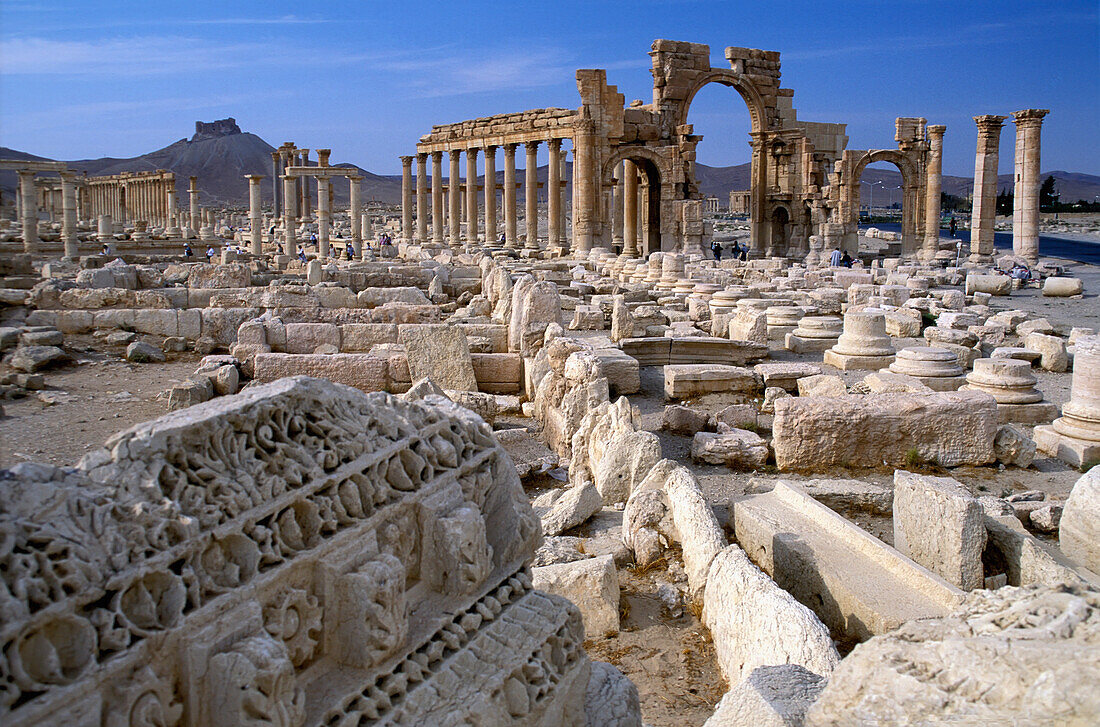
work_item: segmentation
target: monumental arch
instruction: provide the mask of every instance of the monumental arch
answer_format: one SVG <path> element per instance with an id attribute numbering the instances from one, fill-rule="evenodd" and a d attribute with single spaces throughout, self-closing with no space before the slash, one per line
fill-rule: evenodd
<path id="1" fill-rule="evenodd" d="M 926 127 L 924 118 L 897 119 L 897 150 L 847 151 L 846 124 L 800 121 L 793 105 L 794 90 L 780 87 L 780 53 L 732 46 L 724 50 L 729 68 L 711 67 L 709 45 L 657 39 L 651 46 L 653 101 L 624 104 L 624 97 L 600 69 L 581 69 L 575 74 L 582 105 L 576 109 L 544 108 L 435 126 L 419 140 L 416 155 L 403 158 L 403 167 L 410 179 L 413 159 L 417 161 L 415 196 L 416 224 L 405 224 L 405 239 L 423 244 L 443 244 L 445 230 L 452 246 L 479 240 L 479 209 L 484 209 L 484 242 L 494 245 L 497 226 L 496 150 L 504 147 L 503 219 L 507 247 L 517 247 L 515 151 L 524 144 L 529 167 L 534 165 L 539 144 L 549 147 L 550 171 L 547 185 L 548 247 L 569 250 L 562 220 L 566 143 L 572 142 L 572 244 L 580 251 L 622 244 L 624 253 L 644 255 L 657 251 L 701 252 L 703 242 L 702 201 L 695 175 L 695 150 L 701 138 L 688 121 L 692 101 L 700 89 L 711 83 L 729 87 L 743 99 L 751 117 L 750 256 L 805 255 L 811 235 L 820 235 L 826 248 L 853 247 L 858 219 L 859 175 L 868 162 L 891 161 L 900 167 L 904 181 L 904 247 L 907 254 L 919 253 L 929 201 L 925 199 L 930 156 L 938 153 L 941 127 Z M 522 247 L 539 249 L 536 199 L 540 185 L 531 171 L 524 182 L 527 239 Z M 640 205 L 647 230 L 635 242 L 629 238 L 636 222 L 622 218 Z M 403 196 L 404 219 L 413 220 L 412 182 Z M 477 185 L 477 154 L 484 154 L 487 185 Z M 467 155 L 466 176 L 473 184 L 459 182 L 461 154 Z M 450 162 L 449 186 L 442 177 L 444 154 Z M 432 159 L 430 184 L 428 178 L 428 157 Z"/>

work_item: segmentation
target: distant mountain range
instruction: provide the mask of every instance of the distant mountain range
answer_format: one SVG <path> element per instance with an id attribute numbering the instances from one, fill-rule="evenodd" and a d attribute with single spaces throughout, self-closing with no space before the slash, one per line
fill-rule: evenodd
<path id="1" fill-rule="evenodd" d="M 257 135 L 241 131 L 231 119 L 206 124 L 198 123 L 194 137 L 181 139 L 161 149 L 129 159 L 107 157 L 65 162 L 70 168 L 92 176 L 165 169 L 176 173 L 180 205 L 187 206 L 188 176 L 197 176 L 200 190 L 200 202 L 205 205 L 248 205 L 248 184 L 245 175 L 260 174 L 266 177 L 262 185 L 264 203 L 270 203 L 272 194 L 271 153 L 275 148 Z M 726 204 L 730 190 L 749 189 L 750 164 L 714 168 L 697 162 L 696 169 L 700 192 L 708 196 L 716 196 Z M 1063 202 L 1092 201 L 1100 194 L 1100 176 L 1058 170 L 1041 174 L 1055 176 L 1057 193 Z M 364 201 L 400 202 L 401 179 L 399 175 L 376 175 L 350 163 L 336 163 L 357 170 L 364 178 L 362 185 Z M 889 200 L 900 201 L 901 172 L 891 169 L 868 168 L 861 180 L 874 187 L 873 195 L 887 205 Z M 973 183 L 970 177 L 943 176 L 943 192 L 964 197 L 970 193 Z M 16 173 L 0 171 L 0 191 L 9 201 L 17 184 Z M 47 159 L 0 146 L 0 159 L 46 160 Z M 336 204 L 348 204 L 348 184 L 338 182 L 334 184 Z M 1013 174 L 998 176 L 998 191 L 1013 189 Z M 538 169 L 539 181 L 546 182 L 547 166 Z M 503 171 L 497 171 L 498 181 L 503 182 Z"/>

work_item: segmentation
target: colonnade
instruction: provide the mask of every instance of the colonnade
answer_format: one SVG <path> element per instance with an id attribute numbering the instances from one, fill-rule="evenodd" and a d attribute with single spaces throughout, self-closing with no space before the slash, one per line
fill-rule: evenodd
<path id="1" fill-rule="evenodd" d="M 348 167 L 332 167 L 329 162 L 331 149 L 317 149 L 318 161 L 316 166 L 286 166 L 282 167 L 283 197 L 281 208 L 283 219 L 286 254 L 296 255 L 298 251 L 297 230 L 299 204 L 308 205 L 308 200 L 301 199 L 297 193 L 300 188 L 309 188 L 309 183 L 299 184 L 311 178 L 317 181 L 317 230 L 318 252 L 321 257 L 331 256 L 330 240 L 333 191 L 332 180 L 336 177 L 347 177 L 350 187 L 350 215 L 353 251 L 356 257 L 361 257 L 364 228 L 363 219 L 361 185 L 363 178 Z M 258 250 L 262 236 L 257 236 L 258 220 L 263 220 L 260 208 L 260 175 L 248 176 L 250 184 L 250 218 L 254 221 L 251 242 L 254 251 Z M 409 183 L 407 174 L 403 178 L 403 194 L 407 200 Z M 308 222 L 304 214 L 300 220 Z"/>
<path id="2" fill-rule="evenodd" d="M 1045 109 L 1026 109 L 1012 113 L 1016 127 L 1013 222 L 1013 253 L 1033 264 L 1038 262 L 1039 250 L 1038 240 L 1040 171 L 1040 135 L 1042 120 L 1050 111 Z M 987 263 L 993 260 L 1000 135 L 1003 123 L 1008 117 L 999 115 L 974 116 L 978 131 L 971 222 L 971 262 Z"/>
<path id="3" fill-rule="evenodd" d="M 94 218 L 105 214 L 120 222 L 135 221 L 144 221 L 153 226 L 167 227 L 176 213 L 175 173 L 162 171 L 93 177 L 88 178 L 82 192 L 85 197 L 83 207 L 87 214 Z"/>
<path id="4" fill-rule="evenodd" d="M 521 142 L 505 143 L 419 151 L 416 155 L 402 156 L 402 236 L 406 241 L 420 244 L 449 245 L 453 248 L 483 245 L 490 247 L 500 246 L 497 191 L 502 192 L 504 248 L 520 249 L 516 190 L 522 186 L 516 182 L 516 151 Z M 569 246 L 565 233 L 565 206 L 562 199 L 565 182 L 566 153 L 562 149 L 562 138 L 522 141 L 525 148 L 526 166 L 523 183 L 525 226 L 523 249 L 535 251 L 545 248 L 567 250 Z M 545 185 L 539 183 L 537 157 L 539 144 L 547 144 L 549 157 L 546 207 L 548 220 L 546 237 L 540 240 L 538 220 L 538 190 Z M 502 146 L 504 159 L 503 184 L 497 182 L 496 153 Z M 479 184 L 477 157 L 484 154 L 484 182 Z M 443 176 L 443 154 L 448 156 L 449 172 L 445 183 Z M 466 154 L 465 177 L 461 178 L 462 154 Z M 415 183 L 413 172 L 414 159 L 416 163 Z M 431 160 L 429 179 L 429 155 Z"/>

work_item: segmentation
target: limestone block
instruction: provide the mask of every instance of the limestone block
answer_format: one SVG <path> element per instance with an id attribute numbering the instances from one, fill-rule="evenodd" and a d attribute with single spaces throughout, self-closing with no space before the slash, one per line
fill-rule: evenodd
<path id="1" fill-rule="evenodd" d="M 803 377 L 819 375 L 823 372 L 817 364 L 791 362 L 793 363 L 770 363 L 758 364 L 752 368 L 761 378 L 765 387 L 779 387 L 791 392 L 798 391 L 798 380 Z"/>
<path id="2" fill-rule="evenodd" d="M 885 313 L 885 324 L 887 334 L 893 337 L 917 337 L 921 335 L 922 320 L 918 310 L 916 316 L 906 314 L 902 308 L 898 310 Z"/>
<path id="3" fill-rule="evenodd" d="M 704 727 L 801 727 L 806 712 L 826 685 L 827 679 L 812 672 L 797 664 L 757 667 L 744 679 L 725 694 Z"/>
<path id="4" fill-rule="evenodd" d="M 726 539 L 709 504 L 703 496 L 694 475 L 686 467 L 678 466 L 672 469 L 665 480 L 664 488 L 672 521 L 680 542 L 690 590 L 693 595 L 701 594 L 706 585 L 708 573 L 712 560 L 726 546 Z"/>
<path id="5" fill-rule="evenodd" d="M 559 457 L 551 451 L 535 436 L 523 428 L 497 430 L 494 435 L 499 443 L 509 455 L 516 469 L 518 475 L 521 479 L 546 472 L 559 465 Z M 415 384 L 404 396 L 409 397 L 417 387 Z M 430 379 L 421 380 L 430 383 Z"/>
<path id="6" fill-rule="evenodd" d="M 602 348 L 595 350 L 581 350 L 569 355 L 564 368 L 564 375 L 567 381 L 575 383 L 587 382 L 600 378 L 606 378 L 611 395 L 625 395 L 635 393 L 640 389 L 639 361 L 617 349 Z"/>
<path id="7" fill-rule="evenodd" d="M 1049 297 L 1066 297 L 1080 295 L 1083 293 L 1083 281 L 1078 278 L 1050 277 L 1044 281 L 1042 291 L 1043 295 Z"/>
<path id="8" fill-rule="evenodd" d="M 133 328 L 136 332 L 159 336 L 176 336 L 179 332 L 178 317 L 179 311 L 168 309 L 141 309 L 133 311 Z"/>
<path id="9" fill-rule="evenodd" d="M 1094 467 L 1076 481 L 1064 506 L 1059 526 L 1059 545 L 1068 558 L 1095 573 L 1100 573 L 1100 468 Z"/>
<path id="10" fill-rule="evenodd" d="M 204 377 L 200 380 L 188 380 L 168 388 L 168 400 L 167 407 L 170 412 L 205 402 L 212 398 L 214 393 L 213 384 L 208 378 Z"/>
<path id="11" fill-rule="evenodd" d="M 922 460 L 950 467 L 966 464 L 979 465 L 994 461 L 993 443 L 997 429 L 998 417 L 995 400 L 987 394 L 971 391 L 928 394 L 885 394 L 869 396 L 817 397 L 809 398 L 795 397 L 779 399 L 774 402 L 773 445 L 777 466 L 781 469 L 815 470 L 833 466 L 866 467 L 903 466 L 911 451 Z"/>
<path id="12" fill-rule="evenodd" d="M 1095 656 L 1100 610 L 1100 592 L 1090 586 L 1062 585 L 971 592 L 962 607 L 948 617 L 914 621 L 856 647 L 841 663 L 806 716 L 806 727 L 851 724 L 936 724 L 947 719 L 959 724 L 1090 724 L 1100 719 L 1100 694 L 1094 687 L 1100 676 L 1100 662 Z"/>
<path id="13" fill-rule="evenodd" d="M 583 523 L 602 508 L 603 500 L 595 486 L 590 480 L 586 479 L 566 490 L 552 490 L 535 499 L 532 504 L 541 522 L 543 534 L 549 536 L 558 535 Z"/>
<path id="14" fill-rule="evenodd" d="M 211 264 L 198 264 L 191 267 L 188 276 L 188 288 L 198 289 L 248 288 L 251 284 L 251 269 L 248 265 L 241 263 L 232 263 L 227 265 Z"/>
<path id="15" fill-rule="evenodd" d="M 398 331 L 399 340 L 405 347 L 412 379 L 428 377 L 445 389 L 477 391 L 477 383 L 464 331 L 456 327 L 447 325 L 401 325 Z"/>
<path id="16" fill-rule="evenodd" d="M 1046 370 L 1059 373 L 1067 371 L 1069 367 L 1069 360 L 1065 341 L 1058 337 L 1037 332 L 1032 332 L 1026 336 L 1025 347 L 1030 350 L 1040 352 L 1040 366 Z"/>
<path id="17" fill-rule="evenodd" d="M 843 380 L 838 376 L 821 374 L 817 374 L 797 379 L 798 396 L 845 396 L 848 392 Z"/>
<path id="18" fill-rule="evenodd" d="M 619 586 L 617 572 L 613 559 L 609 554 L 599 557 L 533 568 L 532 573 L 533 584 L 536 589 L 569 599 L 580 609 L 586 634 L 590 638 L 611 636 L 619 632 Z"/>
<path id="19" fill-rule="evenodd" d="M 203 314 L 202 310 L 181 309 L 176 311 L 177 315 L 177 335 L 192 341 L 198 338 L 202 335 L 202 324 Z"/>
<path id="20" fill-rule="evenodd" d="M 55 346 L 23 346 L 16 349 L 7 363 L 12 367 L 20 371 L 31 373 L 68 361 L 70 357 L 64 350 Z"/>
<path id="21" fill-rule="evenodd" d="M 925 338 L 931 346 L 938 346 L 945 343 L 968 347 L 974 347 L 978 342 L 978 337 L 974 334 L 968 331 L 936 326 L 930 326 L 924 330 L 923 334 Z"/>
<path id="22" fill-rule="evenodd" d="M 647 431 L 637 431 L 632 433 L 618 436 L 609 442 L 603 452 L 603 456 L 595 465 L 592 472 L 595 485 L 605 505 L 610 505 L 621 502 L 626 502 L 634 488 L 642 482 L 656 463 L 661 459 L 661 445 L 656 435 Z"/>
<path id="23" fill-rule="evenodd" d="M 894 546 L 899 552 L 964 590 L 980 589 L 984 583 L 982 555 L 986 540 L 983 510 L 979 502 L 959 483 L 952 478 L 925 476 L 899 470 L 894 473 L 894 493 L 893 512 Z"/>
<path id="24" fill-rule="evenodd" d="M 742 428 L 752 430 L 757 426 L 759 412 L 754 404 L 733 404 L 725 407 L 717 412 L 713 418 L 716 425 L 726 425 L 733 428 Z"/>
<path id="25" fill-rule="evenodd" d="M 390 303 L 401 303 L 411 305 L 429 305 L 430 301 L 419 288 L 406 286 L 397 287 L 370 287 L 360 290 L 356 296 L 358 308 L 374 308 Z"/>
<path id="26" fill-rule="evenodd" d="M 678 364 L 664 366 L 665 394 L 668 399 L 682 399 L 709 393 L 726 392 L 741 394 L 750 394 L 757 390 L 759 380 L 754 370 L 734 366 L 703 364 Z"/>
<path id="27" fill-rule="evenodd" d="M 236 342 L 236 332 L 242 323 L 259 315 L 260 311 L 253 308 L 205 308 L 200 311 L 201 317 L 201 337 L 209 338 L 219 345 L 227 347 Z M 179 335 L 185 335 L 181 324 Z"/>
<path id="28" fill-rule="evenodd" d="M 746 341 L 759 344 L 767 344 L 768 339 L 766 311 L 745 309 L 740 311 L 729 321 L 729 339 L 739 341 Z"/>
<path id="29" fill-rule="evenodd" d="M 55 329 L 51 330 L 39 330 L 29 331 L 22 333 L 19 339 L 20 345 L 27 346 L 62 346 L 64 337 L 61 331 Z"/>
<path id="30" fill-rule="evenodd" d="M 1054 504 L 1047 504 L 1031 511 L 1029 515 L 1029 521 L 1030 525 L 1040 532 L 1049 533 L 1059 530 L 1060 520 L 1064 510 L 1063 506 Z"/>
<path id="31" fill-rule="evenodd" d="M 870 513 L 882 516 L 888 516 L 892 513 L 893 490 L 876 484 L 848 479 L 811 479 L 798 482 L 809 496 L 833 510 L 850 517 L 862 513 Z M 746 494 L 755 494 L 770 491 L 775 485 L 775 480 L 765 480 L 753 478 L 746 487 Z"/>
<path id="32" fill-rule="evenodd" d="M 1053 326 L 1046 318 L 1040 318 L 1036 319 L 1023 321 L 1017 324 L 1015 328 L 1016 334 L 1024 341 L 1031 333 L 1039 333 L 1052 335 L 1056 332 Z"/>
<path id="33" fill-rule="evenodd" d="M 585 693 L 585 715 L 587 719 L 587 727 L 642 727 L 638 693 L 636 686 L 613 665 L 603 662 L 592 662 L 591 673 Z"/>
<path id="34" fill-rule="evenodd" d="M 827 677 L 838 666 L 839 656 L 826 628 L 812 612 L 779 587 L 753 564 L 738 545 L 729 545 L 716 555 L 711 565 L 704 597 L 703 622 L 710 630 L 722 673 L 730 683 L 737 683 L 758 667 L 785 664 L 795 664 Z"/>
<path id="35" fill-rule="evenodd" d="M 287 353 L 296 354 L 313 354 L 321 345 L 331 345 L 339 349 L 340 343 L 340 329 L 336 325 L 328 323 L 288 323 L 286 327 L 286 340 L 285 349 Z"/>
<path id="36" fill-rule="evenodd" d="M 365 392 L 386 391 L 391 387 L 386 360 L 369 354 L 335 354 L 331 355 L 307 354 L 257 353 L 254 358 L 254 380 L 258 382 L 269 382 L 289 376 L 305 375 L 345 384 Z"/>
<path id="37" fill-rule="evenodd" d="M 904 374 L 895 373 L 888 370 L 884 370 L 868 374 L 862 381 L 872 393 L 879 394 L 904 393 L 933 393 L 932 389 L 915 377 Z"/>
<path id="38" fill-rule="evenodd" d="M 994 451 L 997 462 L 1007 465 L 1012 465 L 1022 468 L 1028 468 L 1032 463 L 1036 454 L 1036 443 L 1017 427 L 1011 424 L 1005 424 L 1000 426 L 994 441 Z"/>
<path id="39" fill-rule="evenodd" d="M 756 433 L 745 430 L 722 427 L 727 430 L 717 433 L 699 432 L 694 435 L 691 453 L 693 461 L 719 465 L 725 465 L 732 468 L 755 469 L 762 467 L 766 464 L 769 452 L 766 442 Z"/>
<path id="40" fill-rule="evenodd" d="M 663 410 L 661 427 L 671 433 L 686 436 L 692 436 L 696 433 L 704 430 L 708 427 L 709 417 L 706 413 L 686 406 L 668 405 Z"/>
<path id="41" fill-rule="evenodd" d="M 126 360 L 137 363 L 158 363 L 166 361 L 165 353 L 158 347 L 146 342 L 138 341 L 131 342 L 126 350 Z"/>

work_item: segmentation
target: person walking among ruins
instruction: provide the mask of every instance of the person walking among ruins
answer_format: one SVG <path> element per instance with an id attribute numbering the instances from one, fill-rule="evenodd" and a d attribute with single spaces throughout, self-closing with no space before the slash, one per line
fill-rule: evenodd
<path id="1" fill-rule="evenodd" d="M 957 220 L 953 214 L 950 219 L 949 228 L 951 237 L 953 238 L 956 236 L 957 228 Z"/>
<path id="2" fill-rule="evenodd" d="M 206 250 L 206 255 L 208 262 L 212 262 L 212 259 L 215 253 L 215 249 L 211 246 Z"/>
<path id="3" fill-rule="evenodd" d="M 720 243 L 716 240 L 711 242 L 711 249 L 716 261 L 721 261 L 722 247 Z"/>
<path id="4" fill-rule="evenodd" d="M 842 254 L 839 248 L 833 250 L 830 256 L 830 265 L 833 267 L 840 267 L 842 264 Z"/>
<path id="5" fill-rule="evenodd" d="M 193 257 L 193 251 L 189 243 L 185 243 L 184 248 L 184 255 L 187 259 Z"/>

